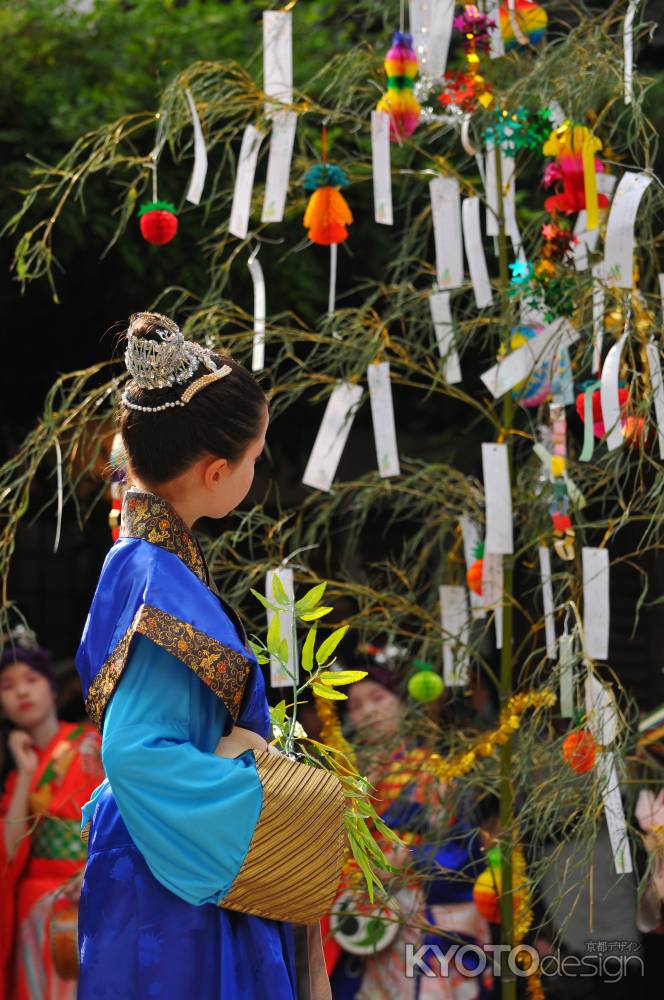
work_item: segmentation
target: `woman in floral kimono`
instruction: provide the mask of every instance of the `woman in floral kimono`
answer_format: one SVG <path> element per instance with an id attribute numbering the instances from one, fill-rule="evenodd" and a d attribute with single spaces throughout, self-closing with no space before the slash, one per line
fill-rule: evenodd
<path id="1" fill-rule="evenodd" d="M 4 716 L 14 727 L 7 742 L 16 767 L 8 775 L 0 805 L 0 999 L 7 1000 L 71 1000 L 76 996 L 76 981 L 60 979 L 51 955 L 51 921 L 62 909 L 71 911 L 77 900 L 86 852 L 79 835 L 81 808 L 103 775 L 97 735 L 91 725 L 59 722 L 56 714 L 54 677 L 48 654 L 22 637 L 22 644 L 8 643 L 0 659 L 0 702 Z M 71 931 L 75 934 L 75 919 L 70 919 Z"/>

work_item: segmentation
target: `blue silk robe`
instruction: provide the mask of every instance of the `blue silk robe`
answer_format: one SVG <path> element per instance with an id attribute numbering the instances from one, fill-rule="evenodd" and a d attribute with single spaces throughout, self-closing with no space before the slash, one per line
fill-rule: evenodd
<path id="1" fill-rule="evenodd" d="M 273 845 L 261 825 L 275 794 L 250 751 L 233 760 L 214 755 L 218 740 L 236 724 L 267 737 L 269 722 L 262 675 L 246 646 L 241 622 L 210 587 L 205 564 L 195 539 L 168 504 L 154 495 L 129 491 L 124 501 L 121 536 L 106 559 L 77 655 L 88 713 L 102 730 L 102 756 L 107 776 L 84 809 L 83 824 L 90 842 L 79 912 L 80 979 L 78 999 L 241 1000 L 295 1000 L 297 993 L 291 924 L 267 918 L 273 910 L 298 912 L 299 894 L 287 886 L 295 865 L 290 852 L 279 874 L 280 835 L 275 834 Z M 284 827 L 281 838 L 287 845 L 294 829 L 287 805 L 281 803 Z M 330 892 L 334 892 L 336 858 L 315 859 L 329 869 Z M 274 890 L 286 900 L 264 901 L 256 885 Z M 274 885 L 269 881 L 274 856 Z"/>

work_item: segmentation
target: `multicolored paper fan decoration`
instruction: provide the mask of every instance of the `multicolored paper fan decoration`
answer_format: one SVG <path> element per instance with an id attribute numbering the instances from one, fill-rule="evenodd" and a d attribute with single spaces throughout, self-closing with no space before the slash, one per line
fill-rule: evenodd
<path id="1" fill-rule="evenodd" d="M 501 6 L 499 14 L 500 26 L 505 52 L 509 52 L 519 48 L 524 48 L 528 45 L 537 46 L 544 37 L 548 22 L 547 12 L 538 4 L 529 0 L 516 0 L 514 11 L 510 12 L 506 5 Z M 516 33 L 514 22 L 516 22 Z"/>
<path id="2" fill-rule="evenodd" d="M 142 205 L 139 210 L 139 222 L 141 233 L 146 241 L 153 245 L 163 245 L 169 243 L 177 233 L 178 221 L 175 206 L 167 201 L 156 200 Z"/>
<path id="3" fill-rule="evenodd" d="M 387 90 L 376 106 L 376 110 L 390 115 L 390 140 L 399 142 L 413 134 L 419 122 L 421 114 L 420 105 L 413 93 L 414 82 L 418 72 L 418 63 L 413 47 L 412 35 L 397 31 L 394 36 L 392 46 L 388 52 L 384 64 L 387 80 Z"/>
<path id="4" fill-rule="evenodd" d="M 311 241 L 319 245 L 327 245 L 343 243 L 348 237 L 347 226 L 353 222 L 353 215 L 339 189 L 348 185 L 348 177 L 343 169 L 335 165 L 323 162 L 310 167 L 304 178 L 304 190 L 311 194 L 305 213 L 303 221 Z"/>

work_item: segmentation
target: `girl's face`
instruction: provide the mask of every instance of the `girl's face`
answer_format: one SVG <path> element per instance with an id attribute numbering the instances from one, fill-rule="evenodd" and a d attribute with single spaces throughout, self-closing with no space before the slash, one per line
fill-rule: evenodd
<path id="1" fill-rule="evenodd" d="M 12 724 L 27 730 L 30 730 L 43 721 L 55 710 L 55 700 L 53 690 L 48 679 L 25 663 L 20 661 L 3 669 L 0 673 L 0 703 L 3 713 Z"/>
<path id="2" fill-rule="evenodd" d="M 348 689 L 348 717 L 354 729 L 365 742 L 374 744 L 396 735 L 402 718 L 403 706 L 398 696 L 372 680 L 366 679 L 351 685 Z"/>
<path id="3" fill-rule="evenodd" d="M 211 516 L 218 517 L 224 517 L 236 508 L 246 497 L 253 483 L 255 466 L 262 453 L 265 443 L 265 438 L 269 422 L 269 411 L 265 405 L 258 435 L 250 442 L 241 458 L 237 462 L 228 464 L 219 480 L 218 491 L 218 506 L 215 502 L 216 512 Z"/>

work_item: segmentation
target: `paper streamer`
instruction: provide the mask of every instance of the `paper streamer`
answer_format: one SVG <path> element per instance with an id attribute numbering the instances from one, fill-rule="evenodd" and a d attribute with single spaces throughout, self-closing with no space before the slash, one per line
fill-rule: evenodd
<path id="1" fill-rule="evenodd" d="M 469 613 L 465 588 L 458 586 L 440 586 L 439 591 L 443 637 L 443 678 L 446 686 L 464 686 L 468 680 L 468 665 Z"/>
<path id="2" fill-rule="evenodd" d="M 481 539 L 478 527 L 472 519 L 466 515 L 462 515 L 459 520 L 462 533 L 464 550 L 464 557 L 467 569 L 476 561 L 475 552 Z M 476 619 L 480 619 L 485 617 L 486 613 L 483 595 L 478 594 L 473 591 L 469 591 L 470 602 L 472 617 Z"/>
<path id="3" fill-rule="evenodd" d="M 574 718 L 574 636 L 565 632 L 559 639 L 559 681 L 560 715 L 564 718 Z"/>
<path id="4" fill-rule="evenodd" d="M 244 131 L 237 168 L 229 227 L 229 233 L 243 240 L 247 235 L 251 206 L 251 202 L 257 158 L 264 134 L 249 124 Z"/>
<path id="5" fill-rule="evenodd" d="M 573 249 L 575 266 L 578 271 L 588 270 L 589 264 L 589 253 L 596 251 L 600 233 L 599 227 L 589 229 L 587 223 L 587 214 L 585 208 L 578 213 L 574 229 L 576 240 Z M 596 180 L 597 192 L 606 196 L 610 200 L 616 184 L 617 179 L 615 175 L 604 173 L 596 173 Z"/>
<path id="6" fill-rule="evenodd" d="M 303 478 L 303 484 L 325 491 L 329 491 L 348 437 L 356 411 L 362 396 L 362 388 L 358 385 L 344 382 L 337 385 L 330 396 Z"/>
<path id="7" fill-rule="evenodd" d="M 607 748 L 614 742 L 618 732 L 619 717 L 614 696 L 610 688 L 604 684 L 592 673 L 588 673 L 585 685 L 585 695 L 586 725 L 597 744 Z"/>
<path id="8" fill-rule="evenodd" d="M 612 203 L 607 224 L 605 238 L 604 279 L 617 287 L 626 288 L 633 288 L 634 228 L 637 213 L 641 199 L 653 178 L 645 173 L 626 172 L 621 179 Z"/>
<path id="9" fill-rule="evenodd" d="M 661 304 L 662 318 L 662 322 L 664 325 L 664 273 L 659 273 L 658 278 Z"/>
<path id="10" fill-rule="evenodd" d="M 602 264 L 597 264 L 592 270 L 593 286 L 592 306 L 593 322 L 593 351 L 591 372 L 596 375 L 600 372 L 603 347 L 605 301 L 605 287 L 601 277 L 603 272 Z"/>
<path id="11" fill-rule="evenodd" d="M 502 34 L 500 26 L 500 5 L 498 0 L 487 0 L 486 7 L 486 12 L 489 18 L 495 22 L 495 28 L 489 29 L 490 39 L 490 57 L 493 59 L 501 57 L 505 54 Z"/>
<path id="12" fill-rule="evenodd" d="M 265 102 L 265 113 L 267 117 L 280 112 L 279 103 L 292 104 L 292 85 L 293 75 L 292 52 L 292 14 L 288 11 L 263 11 L 263 84 L 266 97 L 272 99 Z"/>
<path id="13" fill-rule="evenodd" d="M 487 389 L 497 399 L 526 379 L 538 365 L 548 358 L 553 359 L 555 353 L 563 347 L 568 347 L 575 343 L 580 337 L 579 331 L 564 319 L 559 319 L 550 324 L 521 346 L 507 355 L 480 376 Z"/>
<path id="14" fill-rule="evenodd" d="M 513 536 L 512 513 L 508 452 L 506 444 L 490 443 L 482 443 L 482 459 L 485 500 L 486 531 L 485 538 L 485 554 L 513 554 Z"/>
<path id="15" fill-rule="evenodd" d="M 486 235 L 491 236 L 498 236 L 499 231 L 498 222 L 498 197 L 495 148 L 493 142 L 487 141 L 485 145 L 485 183 L 486 209 Z"/>
<path id="16" fill-rule="evenodd" d="M 259 244 L 250 256 L 247 263 L 252 277 L 254 296 L 254 331 L 252 355 L 252 372 L 258 371 L 264 368 L 265 331 L 266 327 L 266 300 L 264 274 L 257 257 L 260 245 Z"/>
<path id="17" fill-rule="evenodd" d="M 261 218 L 261 222 L 278 222 L 283 220 L 289 180 L 297 118 L 295 112 L 281 111 L 272 113 L 272 122 L 263 206 Z"/>
<path id="18" fill-rule="evenodd" d="M 455 5 L 454 0 L 409 0 L 409 23 L 421 76 L 426 77 L 440 77 L 445 73 L 453 26 L 454 9 Z"/>
<path id="19" fill-rule="evenodd" d="M 625 332 L 611 348 L 607 355 L 602 371 L 600 386 L 602 416 L 606 432 L 606 444 L 609 451 L 614 450 L 624 444 L 619 394 L 620 359 L 622 350 L 628 336 Z"/>
<path id="20" fill-rule="evenodd" d="M 541 581 L 547 657 L 552 660 L 556 660 L 556 641 L 554 615 L 554 608 L 550 551 L 547 545 L 538 547 Z"/>
<path id="21" fill-rule="evenodd" d="M 194 163 L 189 187 L 185 198 L 191 203 L 199 205 L 204 187 L 207 172 L 208 162 L 206 146 L 199 118 L 194 100 L 190 90 L 186 89 L 184 93 L 190 109 L 194 134 Z"/>
<path id="22" fill-rule="evenodd" d="M 464 199 L 462 207 L 463 230 L 465 249 L 477 308 L 480 309 L 492 304 L 492 293 L 482 241 L 482 236 L 480 222 L 480 204 L 478 196 Z"/>
<path id="23" fill-rule="evenodd" d="M 373 110 L 371 116 L 372 167 L 373 177 L 374 211 L 375 221 L 380 224 L 393 225 L 393 218 L 390 147 L 390 116 L 386 113 Z"/>
<path id="24" fill-rule="evenodd" d="M 587 654 L 594 659 L 604 660 L 608 659 L 609 645 L 610 609 L 609 598 L 609 555 L 606 549 L 583 547 L 582 552 L 584 607 L 584 626 Z"/>
<path id="25" fill-rule="evenodd" d="M 627 106 L 633 102 L 634 39 L 633 38 L 633 29 L 636 12 L 639 5 L 640 0 L 629 0 L 628 10 L 625 17 L 623 28 L 624 54 L 624 101 Z"/>
<path id="26" fill-rule="evenodd" d="M 444 378 L 450 384 L 456 384 L 462 381 L 462 376 L 459 357 L 456 350 L 450 300 L 450 293 L 445 291 L 432 292 L 429 298 L 430 310 L 439 351 L 440 355 L 444 362 Z"/>
<path id="27" fill-rule="evenodd" d="M 660 457 L 664 459 L 664 387 L 662 379 L 661 361 L 659 348 L 657 342 L 651 339 L 646 346 L 646 353 L 648 364 L 652 395 L 655 411 Z"/>
<path id="28" fill-rule="evenodd" d="M 285 610 L 278 613 L 281 640 L 285 639 L 288 646 L 288 668 L 293 676 L 289 675 L 276 658 L 270 656 L 270 683 L 273 688 L 290 687 L 298 677 L 298 650 L 294 648 L 293 625 L 293 616 L 290 611 Z M 282 584 L 287 595 L 292 600 L 294 596 L 294 590 L 293 571 L 286 567 L 267 571 L 265 594 L 266 599 L 272 603 L 276 603 L 273 587 L 274 579 L 276 575 Z M 267 622 L 269 627 L 276 613 L 267 608 Z"/>
<path id="29" fill-rule="evenodd" d="M 465 151 L 468 155 L 477 157 L 477 152 L 470 139 L 470 116 L 466 115 L 463 120 L 460 135 L 462 146 Z M 481 177 L 483 172 L 481 169 L 480 173 Z"/>
<path id="30" fill-rule="evenodd" d="M 369 364 L 367 372 L 374 436 L 379 473 L 382 479 L 400 475 L 400 471 L 390 374 L 390 366 L 388 362 Z"/>
<path id="31" fill-rule="evenodd" d="M 453 178 L 439 176 L 431 180 L 429 186 L 435 245 L 437 285 L 442 289 L 451 289 L 460 287 L 464 280 L 463 257 L 461 237 L 461 204 L 459 182 Z"/>
<path id="32" fill-rule="evenodd" d="M 601 752 L 598 756 L 596 767 L 602 793 L 605 817 L 610 839 L 616 872 L 620 875 L 632 873 L 633 868 L 624 812 L 615 765 L 614 754 Z"/>
<path id="33" fill-rule="evenodd" d="M 486 611 L 494 611 L 494 624 L 497 649 L 502 649 L 503 641 L 503 612 L 502 608 L 503 594 L 503 569 L 502 554 L 489 553 L 485 551 L 483 562 L 482 589 L 482 597 Z"/>
<path id="34" fill-rule="evenodd" d="M 61 534 L 63 507 L 63 483 L 62 454 L 61 447 L 57 435 L 54 439 L 54 443 L 56 454 L 57 501 L 56 528 L 53 553 L 57 553 L 59 546 Z"/>
<path id="35" fill-rule="evenodd" d="M 338 246 L 335 242 L 330 245 L 330 268 L 329 283 L 328 306 L 328 315 L 331 316 L 335 310 L 336 286 L 338 251 Z"/>

